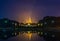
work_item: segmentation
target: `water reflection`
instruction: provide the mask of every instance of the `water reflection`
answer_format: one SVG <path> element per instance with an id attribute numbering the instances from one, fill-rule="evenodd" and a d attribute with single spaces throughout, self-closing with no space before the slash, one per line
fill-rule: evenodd
<path id="1" fill-rule="evenodd" d="M 20 36 L 18 37 L 23 39 L 25 40 L 23 41 L 28 40 L 30 41 L 32 37 L 33 34 L 31 33 L 30 32 L 29 30 L 28 33 L 23 32 L 25 33 L 21 33 L 17 36 Z"/>
<path id="2" fill-rule="evenodd" d="M 1 41 L 44 41 L 44 38 L 39 36 L 38 33 L 30 33 L 28 30 L 28 33 L 24 32 L 25 33 L 20 33 L 19 31 L 19 35 L 14 37 L 12 37 L 6 40 L 0 40 Z"/>
<path id="3" fill-rule="evenodd" d="M 21 41 L 44 41 L 43 37 L 41 37 L 37 34 L 39 33 L 30 33 L 28 30 L 28 33 L 20 33 L 18 36 L 20 41 L 21 38 Z"/>

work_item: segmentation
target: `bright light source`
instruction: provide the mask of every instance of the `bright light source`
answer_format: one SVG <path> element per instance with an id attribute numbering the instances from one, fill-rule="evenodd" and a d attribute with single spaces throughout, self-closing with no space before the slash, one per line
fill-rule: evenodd
<path id="1" fill-rule="evenodd" d="M 37 25 L 40 26 L 40 24 Z"/>
<path id="2" fill-rule="evenodd" d="M 27 34 L 29 38 L 29 40 L 31 40 L 32 34 L 29 30 L 28 33 L 29 34 Z"/>
<path id="3" fill-rule="evenodd" d="M 15 26 L 17 26 L 17 23 L 15 23 Z"/>
<path id="4" fill-rule="evenodd" d="M 17 35 L 17 33 L 14 34 Z"/>
<path id="5" fill-rule="evenodd" d="M 41 23 L 41 26 L 43 26 L 43 23 Z"/>
<path id="6" fill-rule="evenodd" d="M 28 20 L 27 18 L 26 23 L 28 23 L 28 24 L 32 23 L 32 21 L 31 17 L 28 17 Z"/>
<path id="7" fill-rule="evenodd" d="M 52 23 L 54 23 L 54 20 L 52 20 Z"/>
<path id="8" fill-rule="evenodd" d="M 30 26 L 29 22 L 28 25 Z"/>
<path id="9" fill-rule="evenodd" d="M 27 32 L 30 33 L 30 31 Z"/>
<path id="10" fill-rule="evenodd" d="M 6 23 L 7 23 L 7 20 L 3 21 Z"/>
<path id="11" fill-rule="evenodd" d="M 41 32 L 41 35 L 43 35 L 43 32 Z"/>
<path id="12" fill-rule="evenodd" d="M 29 30 L 27 33 L 23 33 L 24 37 L 27 39 L 31 40 L 32 36 L 32 34 Z"/>

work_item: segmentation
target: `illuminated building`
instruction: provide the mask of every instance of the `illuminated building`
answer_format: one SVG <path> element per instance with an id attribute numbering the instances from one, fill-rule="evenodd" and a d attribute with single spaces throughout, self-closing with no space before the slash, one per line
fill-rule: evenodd
<path id="1" fill-rule="evenodd" d="M 32 23 L 32 20 L 30 16 L 27 21 L 28 24 Z"/>

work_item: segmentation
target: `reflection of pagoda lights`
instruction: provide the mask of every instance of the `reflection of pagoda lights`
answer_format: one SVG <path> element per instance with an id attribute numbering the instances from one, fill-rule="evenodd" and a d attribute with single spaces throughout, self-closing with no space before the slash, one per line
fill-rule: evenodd
<path id="1" fill-rule="evenodd" d="M 29 30 L 27 34 L 29 38 L 29 40 L 31 40 L 32 36 L 32 34 Z"/>
<path id="2" fill-rule="evenodd" d="M 23 35 L 25 39 L 31 40 L 32 36 L 32 33 L 29 31 L 28 30 L 26 34 L 24 31 Z"/>
<path id="3" fill-rule="evenodd" d="M 32 33 L 28 33 L 29 40 L 31 40 L 32 36 Z"/>

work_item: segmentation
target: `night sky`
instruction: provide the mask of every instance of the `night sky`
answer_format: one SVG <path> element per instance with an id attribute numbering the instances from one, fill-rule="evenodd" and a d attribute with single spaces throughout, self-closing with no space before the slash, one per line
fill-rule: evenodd
<path id="1" fill-rule="evenodd" d="M 48 16 L 60 16 L 60 0 L 0 0 L 0 18 L 7 18 L 13 20 L 15 20 L 19 22 L 24 22 L 25 19 L 28 19 L 28 17 L 32 17 L 31 18 L 33 22 L 37 22 L 37 21 L 42 19 L 43 17 Z M 5 41 L 13 41 L 14 40 L 15 41 L 17 41 L 18 38 L 16 37 L 15 36 L 13 40 L 12 40 L 12 38 Z M 44 39 L 40 40 L 38 41 L 44 41 L 42 40 Z M 0 41 L 2 41 L 1 39 Z M 18 41 L 20 41 L 19 39 Z M 41 39 L 41 38 L 40 37 L 40 39 Z M 23 40 L 23 39 L 22 38 L 22 40 Z M 37 41 L 37 40 L 36 39 L 36 41 Z"/>
<path id="2" fill-rule="evenodd" d="M 19 22 L 24 22 L 24 20 L 28 18 L 30 16 L 31 17 L 33 22 L 36 22 L 46 16 L 60 16 L 60 0 L 0 0 L 0 18 L 8 18 L 12 20 L 15 20 Z"/>

